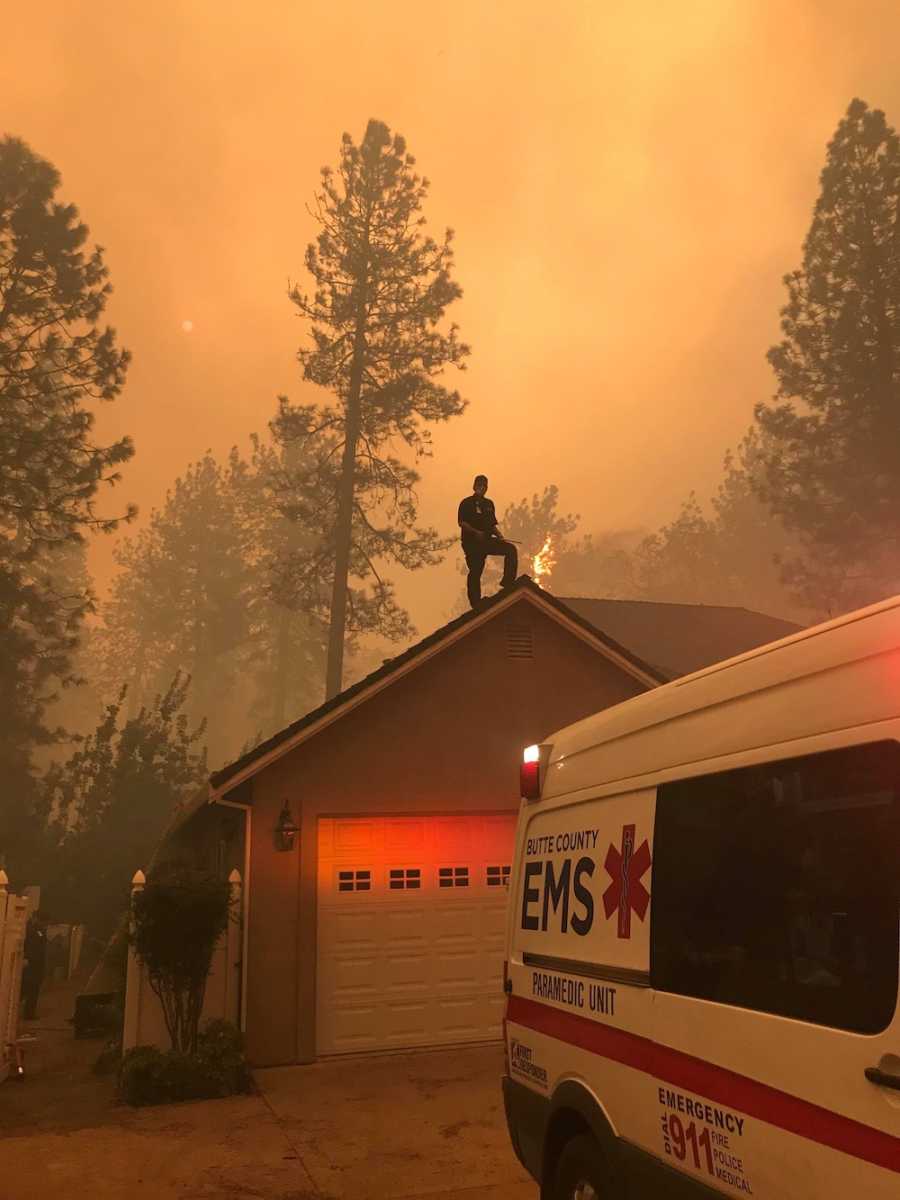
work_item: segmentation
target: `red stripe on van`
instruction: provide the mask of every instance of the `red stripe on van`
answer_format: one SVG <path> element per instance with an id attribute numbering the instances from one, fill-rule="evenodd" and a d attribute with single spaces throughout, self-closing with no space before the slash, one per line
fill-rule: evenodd
<path id="1" fill-rule="evenodd" d="M 802 1137 L 900 1174 L 900 1139 L 745 1076 L 632 1033 L 513 994 L 508 999 L 507 1020 L 640 1071 L 689 1093 L 694 1093 Z"/>

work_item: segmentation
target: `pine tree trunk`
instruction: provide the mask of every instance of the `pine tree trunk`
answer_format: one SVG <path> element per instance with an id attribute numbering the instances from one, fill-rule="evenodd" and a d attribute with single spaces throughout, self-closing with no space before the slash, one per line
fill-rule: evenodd
<path id="1" fill-rule="evenodd" d="M 353 511 L 355 494 L 355 473 L 356 451 L 361 425 L 361 392 L 367 345 L 367 323 L 369 276 L 368 250 L 374 197 L 370 190 L 367 195 L 363 240 L 365 258 L 357 275 L 356 317 L 353 351 L 345 415 L 345 436 L 335 533 L 335 564 L 332 594 L 326 674 L 326 701 L 339 693 L 342 687 L 344 643 L 349 570 L 352 546 Z"/>
<path id="2" fill-rule="evenodd" d="M 275 731 L 281 730 L 285 724 L 289 656 L 291 652 L 290 635 L 291 613 L 287 608 L 282 607 L 279 612 L 276 648 L 276 664 L 274 710 L 273 717 Z"/>
<path id="3" fill-rule="evenodd" d="M 340 692 L 342 684 L 344 642 L 350 559 L 352 544 L 352 521 L 353 515 L 356 449 L 361 425 L 361 387 L 366 346 L 365 333 L 365 309 L 363 304 L 357 323 L 345 422 L 345 437 L 335 533 L 335 563 L 330 616 L 325 699 L 330 699 Z"/>

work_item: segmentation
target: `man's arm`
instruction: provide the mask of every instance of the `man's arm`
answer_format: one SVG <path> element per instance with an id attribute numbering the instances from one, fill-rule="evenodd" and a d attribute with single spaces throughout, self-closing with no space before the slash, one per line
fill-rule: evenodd
<path id="1" fill-rule="evenodd" d="M 490 516 L 492 523 L 492 529 L 487 535 L 488 537 L 503 540 L 503 538 L 498 526 L 495 509 L 492 501 L 491 503 Z"/>

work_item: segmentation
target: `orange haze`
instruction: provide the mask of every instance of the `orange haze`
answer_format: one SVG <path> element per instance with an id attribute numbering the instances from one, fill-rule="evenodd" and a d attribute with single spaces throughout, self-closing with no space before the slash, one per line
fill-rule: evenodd
<path id="1" fill-rule="evenodd" d="M 293 357 L 304 330 L 286 296 L 288 280 L 304 279 L 303 250 L 316 230 L 306 210 L 322 164 L 334 163 L 343 130 L 359 137 L 371 115 L 403 133 L 432 185 L 428 224 L 457 230 L 457 276 L 466 294 L 452 312 L 474 350 L 462 387 L 472 403 L 465 417 L 436 432 L 434 461 L 423 465 L 422 515 L 448 531 L 455 531 L 455 506 L 476 471 L 487 471 L 498 508 L 555 481 L 565 509 L 581 511 L 583 530 L 659 525 L 693 488 L 704 500 L 719 479 L 723 452 L 745 432 L 754 403 L 773 388 L 764 352 L 777 336 L 782 274 L 798 264 L 827 143 L 852 96 L 859 95 L 900 125 L 900 4 L 867 0 L 664 0 L 624 5 L 602 0 L 463 0 L 440 6 L 393 0 L 221 3 L 216 0 L 93 0 L 89 5 L 51 0 L 43 5 L 7 5 L 0 21 L 1 131 L 21 136 L 62 171 L 62 197 L 75 202 L 105 252 L 115 290 L 108 316 L 135 357 L 124 396 L 100 416 L 102 436 L 131 432 L 138 448 L 120 490 L 147 514 L 186 465 L 210 447 L 219 456 L 265 426 L 279 392 L 311 400 Z M 422 633 L 446 618 L 461 586 L 451 564 L 397 581 Z M 101 587 L 111 574 L 111 542 L 103 540 L 91 554 Z"/>

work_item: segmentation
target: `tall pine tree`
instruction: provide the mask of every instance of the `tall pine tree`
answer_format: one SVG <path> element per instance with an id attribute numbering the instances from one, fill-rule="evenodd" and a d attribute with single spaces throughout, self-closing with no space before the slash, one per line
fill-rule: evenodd
<path id="1" fill-rule="evenodd" d="M 116 346 L 114 330 L 98 325 L 111 290 L 101 248 L 87 249 L 88 228 L 79 221 L 76 207 L 55 199 L 61 176 L 17 137 L 0 138 L 0 687 L 4 717 L 0 731 L 0 776 L 8 802 L 0 806 L 0 860 L 23 863 L 31 852 L 25 847 L 39 836 L 32 808 L 34 746 L 53 740 L 54 731 L 47 727 L 46 709 L 71 674 L 82 616 L 91 603 L 87 587 L 76 594 L 61 582 L 60 562 L 67 543 L 82 541 L 86 530 L 116 528 L 116 513 L 99 513 L 95 506 L 98 490 L 119 480 L 119 467 L 134 453 L 128 437 L 104 446 L 93 438 L 94 403 L 115 399 L 123 385 L 130 355 Z M 129 505 L 120 514 L 127 519 L 135 511 Z"/>
<path id="2" fill-rule="evenodd" d="M 321 228 L 316 243 L 308 247 L 305 263 L 316 284 L 311 296 L 294 287 L 290 298 L 312 326 L 313 345 L 298 352 L 305 379 L 332 392 L 336 405 L 283 407 L 279 427 L 283 441 L 300 440 L 318 466 L 305 502 L 318 504 L 323 535 L 318 558 L 330 583 L 329 630 L 326 697 L 340 691 L 348 614 L 382 633 L 399 635 L 406 627 L 378 561 L 393 562 L 410 569 L 437 562 L 447 545 L 433 529 L 417 527 L 416 472 L 391 452 L 391 442 L 403 444 L 418 458 L 430 452 L 428 423 L 447 420 L 463 411 L 465 400 L 437 380 L 447 364 L 462 368 L 469 348 L 459 340 L 455 324 L 444 333 L 438 328 L 448 306 L 462 294 L 452 277 L 452 231 L 440 243 L 423 233 L 422 207 L 429 181 L 418 176 L 403 137 L 392 135 L 384 123 L 370 119 L 361 146 L 344 134 L 337 171 L 324 167 L 314 214 Z M 350 587 L 349 579 L 375 580 L 369 595 Z"/>
<path id="3" fill-rule="evenodd" d="M 900 142 L 883 114 L 855 98 L 829 144 L 813 219 L 803 247 L 802 266 L 785 277 L 789 300 L 782 312 L 783 339 L 768 355 L 779 384 L 772 402 L 757 405 L 756 421 L 765 435 L 766 463 L 758 492 L 788 529 L 800 536 L 801 552 L 785 560 L 786 577 L 801 600 L 813 609 L 838 612 L 900 590 L 900 216 Z"/>
<path id="4" fill-rule="evenodd" d="M 111 290 L 100 246 L 86 256 L 83 248 L 89 233 L 74 205 L 63 205 L 53 198 L 61 180 L 57 171 L 17 138 L 0 139 L 0 449 L 0 527 L 20 550 L 79 537 L 85 528 L 115 529 L 116 517 L 98 515 L 94 507 L 98 487 L 118 481 L 118 467 L 134 453 L 128 437 L 107 446 L 98 445 L 92 438 L 94 417 L 87 404 L 114 399 L 122 389 L 130 354 L 116 347 L 114 330 L 97 328 Z"/>

